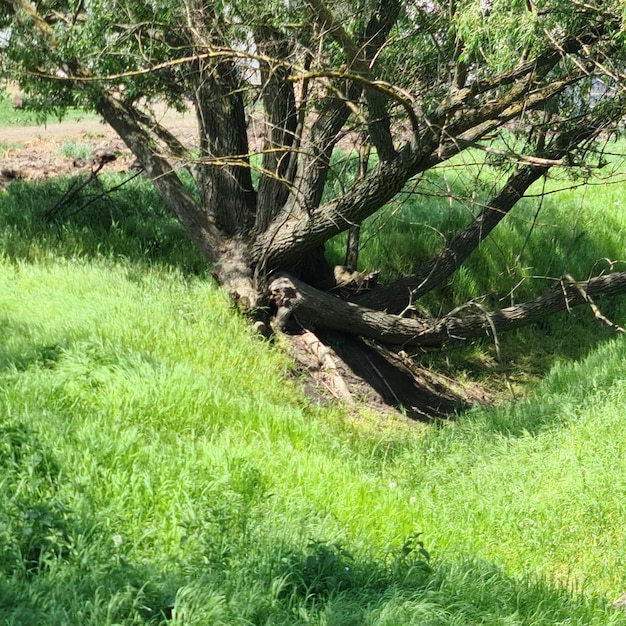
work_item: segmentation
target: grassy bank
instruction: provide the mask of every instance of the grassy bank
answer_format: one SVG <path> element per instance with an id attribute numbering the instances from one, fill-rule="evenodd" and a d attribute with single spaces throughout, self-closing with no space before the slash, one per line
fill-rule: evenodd
<path id="1" fill-rule="evenodd" d="M 626 625 L 626 616 L 607 605 L 626 589 L 623 561 L 626 519 L 626 467 L 623 463 L 624 341 L 600 328 L 584 313 L 545 324 L 538 334 L 516 332 L 505 349 L 544 350 L 558 329 L 580 339 L 570 350 L 577 360 L 551 359 L 544 380 L 521 401 L 491 410 L 475 410 L 446 424 L 412 426 L 311 406 L 303 397 L 285 358 L 251 332 L 205 275 L 202 263 L 147 188 L 138 185 L 55 224 L 45 225 L 36 217 L 62 189 L 14 184 L 0 200 L 0 624 L 197 624 L 456 625 Z M 609 306 L 617 322 L 626 321 L 623 300 Z M 607 233 L 588 230 L 587 236 L 599 242 Z M 555 201 L 555 211 L 572 209 Z"/>

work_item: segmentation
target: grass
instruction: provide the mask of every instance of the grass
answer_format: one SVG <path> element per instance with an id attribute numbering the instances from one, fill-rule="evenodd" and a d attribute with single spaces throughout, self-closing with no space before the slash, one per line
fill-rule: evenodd
<path id="1" fill-rule="evenodd" d="M 626 471 L 623 466 L 624 340 L 599 327 L 584 314 L 560 318 L 573 360 L 545 355 L 547 375 L 523 400 L 494 409 L 476 409 L 451 422 L 410 426 L 313 406 L 304 399 L 288 362 L 230 309 L 224 295 L 207 278 L 201 261 L 146 185 L 137 180 L 113 197 L 47 225 L 38 216 L 64 192 L 67 180 L 39 186 L 13 183 L 0 199 L 0 625 L 62 624 L 369 625 L 626 625 L 626 615 L 609 605 L 625 588 Z M 504 353 L 550 350 L 558 324 L 547 323 L 535 334 L 517 332 L 503 348 Z M 587 240 L 601 242 L 604 224 L 590 218 Z M 626 317 L 623 300 L 608 307 L 618 323 Z M 553 207 L 568 216 L 572 207 L 564 200 Z M 469 274 L 479 288 L 483 277 Z M 622 219 L 616 209 L 613 231 Z"/>
<path id="2" fill-rule="evenodd" d="M 63 156 L 76 159 L 85 159 L 90 156 L 94 149 L 92 144 L 78 141 L 66 141 L 61 146 L 60 151 Z"/>
<path id="3" fill-rule="evenodd" d="M 624 355 L 617 341 L 597 357 L 606 367 L 594 386 L 581 385 L 578 394 L 553 395 L 555 415 L 539 405 L 552 390 L 507 415 L 481 411 L 438 429 L 383 430 L 347 422 L 341 413 L 309 407 L 285 375 L 289 365 L 229 310 L 223 296 L 210 283 L 165 270 L 145 270 L 141 282 L 129 277 L 128 264 L 58 260 L 41 265 L 5 261 L 1 267 L 2 355 L 2 470 L 0 619 L 9 624 L 140 624 L 169 622 L 181 624 L 399 624 L 420 623 L 618 624 L 626 618 L 603 607 L 621 588 L 623 507 L 619 506 L 626 480 L 618 465 L 608 478 L 606 466 L 622 452 L 619 438 L 605 439 L 622 418 L 610 394 L 601 405 L 593 391 L 611 386 Z M 534 433 L 521 431 L 525 411 L 531 414 Z M 420 538 L 434 557 L 429 560 L 421 550 Z M 575 409 L 587 400 L 594 412 Z"/>
<path id="4" fill-rule="evenodd" d="M 50 122 L 60 121 L 60 117 L 52 114 L 48 116 L 47 120 L 42 117 L 37 111 L 30 110 L 26 107 L 21 109 L 13 109 L 12 96 L 4 91 L 0 90 L 0 127 L 21 126 L 38 126 Z M 62 119 L 68 121 L 74 121 L 81 120 L 86 118 L 95 117 L 93 113 L 88 113 L 80 109 L 70 109 L 63 113 Z"/>

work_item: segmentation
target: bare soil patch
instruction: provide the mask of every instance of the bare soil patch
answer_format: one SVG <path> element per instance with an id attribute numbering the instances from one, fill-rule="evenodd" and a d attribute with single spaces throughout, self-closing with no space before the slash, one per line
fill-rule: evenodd
<path id="1" fill-rule="evenodd" d="M 93 150 L 104 150 L 113 152 L 117 156 L 116 160 L 106 165 L 106 171 L 126 171 L 134 161 L 134 157 L 109 126 L 93 118 L 83 120 L 48 124 L 44 126 L 35 126 L 5 127 L 0 129 L 0 190 L 13 180 L 40 181 L 51 177 L 62 176 L 80 173 L 81 169 L 89 169 L 89 165 L 69 156 L 63 155 L 62 147 L 70 141 L 91 146 Z M 183 137 L 191 138 L 195 130 L 195 118 L 190 114 L 183 115 L 175 112 L 168 111 L 163 113 L 162 122 L 166 127 Z"/>

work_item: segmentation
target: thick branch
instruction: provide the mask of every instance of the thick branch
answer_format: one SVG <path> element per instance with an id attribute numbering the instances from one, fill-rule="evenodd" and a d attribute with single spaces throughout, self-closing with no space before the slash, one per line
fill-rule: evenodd
<path id="1" fill-rule="evenodd" d="M 379 91 L 370 89 L 366 87 L 365 91 L 368 113 L 368 126 L 370 138 L 381 160 L 388 161 L 394 158 L 397 154 L 394 146 L 388 109 L 388 98 Z M 379 0 L 378 5 L 373 11 L 366 26 L 362 44 L 364 48 L 366 59 L 370 68 L 379 53 L 387 41 L 390 31 L 396 23 L 400 12 L 400 0 Z"/>
<path id="2" fill-rule="evenodd" d="M 208 260 L 215 260 L 218 255 L 218 249 L 222 241 L 222 235 L 198 206 L 184 186 L 168 161 L 159 155 L 153 146 L 151 137 L 141 126 L 138 120 L 122 103 L 103 91 L 100 99 L 97 104 L 97 110 L 119 135 L 137 158 L 163 200 L 182 225 L 188 237 L 202 252 Z"/>
<path id="3" fill-rule="evenodd" d="M 224 34 L 227 28 L 211 3 L 205 3 L 200 0 L 185 0 L 184 4 L 187 18 L 187 30 L 191 45 L 199 54 L 197 59 L 192 63 L 193 99 L 197 117 L 200 137 L 200 159 L 193 170 L 204 209 L 226 233 L 233 235 L 245 232 L 252 223 L 256 202 L 256 195 L 252 184 L 245 112 L 240 75 L 232 56 L 220 59 L 200 58 L 202 52 L 218 48 L 224 44 Z"/>
<path id="4" fill-rule="evenodd" d="M 626 293 L 626 271 L 597 277 L 588 281 L 574 282 L 564 279 L 554 285 L 548 292 L 533 300 L 519 305 L 494 311 L 462 316 L 450 316 L 437 320 L 409 319 L 359 306 L 315 289 L 287 275 L 276 278 L 270 285 L 272 296 L 278 307 L 278 321 L 284 325 L 290 317 L 302 327 L 310 329 L 328 329 L 373 339 L 387 345 L 436 348 L 451 342 L 460 342 L 470 339 L 487 337 L 494 332 L 500 332 L 518 328 L 544 320 L 547 316 L 586 303 L 599 296 L 612 296 Z"/>
<path id="5" fill-rule="evenodd" d="M 331 237 L 347 229 L 372 214 L 398 193 L 407 181 L 419 168 L 419 163 L 425 161 L 430 153 L 430 148 L 425 155 L 414 152 L 408 146 L 393 161 L 386 163 L 382 162 L 377 165 L 366 178 L 357 181 L 345 195 L 319 208 L 314 214 L 293 216 L 285 211 L 273 223 L 267 231 L 258 237 L 254 245 L 252 260 L 268 270 L 284 267 L 298 258 L 301 254 L 322 244 Z"/>
<path id="6" fill-rule="evenodd" d="M 364 181 L 359 181 L 342 197 L 316 210 L 328 170 L 330 155 L 349 112 L 347 104 L 338 98 L 328 101 L 316 120 L 304 151 L 307 156 L 302 158 L 291 198 L 283 211 L 257 240 L 253 254 L 253 263 L 269 269 L 287 266 L 301 254 L 320 245 L 329 238 L 372 214 L 399 192 L 411 177 L 466 148 L 457 138 L 473 141 L 529 108 L 541 106 L 545 101 L 566 88 L 569 83 L 568 79 L 531 90 L 531 82 L 515 85 L 507 93 L 487 103 L 483 103 L 459 116 L 445 128 L 430 125 L 423 130 L 420 137 L 407 144 L 390 162 L 379 164 Z M 341 44 L 359 77 L 359 70 L 366 71 L 361 51 L 332 16 L 321 0 L 309 0 L 320 24 L 324 24 Z M 549 53 L 518 70 L 528 75 L 539 67 L 544 72 L 558 62 L 561 53 Z M 501 78 L 501 85 L 513 82 L 513 72 Z M 475 86 L 470 91 L 474 94 L 482 92 L 483 86 Z M 353 92 L 358 93 L 356 81 L 352 80 Z M 447 116 L 453 108 L 440 113 Z"/>
<path id="7" fill-rule="evenodd" d="M 388 285 L 354 298 L 362 305 L 395 313 L 401 312 L 408 305 L 449 278 L 478 247 L 524 195 L 530 186 L 548 171 L 553 163 L 557 163 L 582 143 L 597 135 L 602 129 L 606 120 L 583 118 L 575 129 L 559 134 L 553 142 L 552 148 L 543 153 L 544 160 L 542 165 L 527 165 L 514 172 L 502 188 L 486 205 L 477 217 L 448 245 L 435 257 L 420 267 L 411 275 L 403 277 Z"/>
<path id="8" fill-rule="evenodd" d="M 155 148 L 151 135 L 141 125 L 146 118 L 131 108 L 127 107 L 118 99 L 112 96 L 106 89 L 102 88 L 95 103 L 96 109 L 118 134 L 140 162 L 146 174 L 152 181 L 160 196 L 181 224 L 190 240 L 195 244 L 208 260 L 213 261 L 218 257 L 223 238 L 222 234 L 200 209 L 182 183 L 169 162 Z M 3 4 L 13 12 L 23 11 L 32 19 L 33 25 L 43 36 L 50 55 L 54 56 L 57 51 L 57 44 L 53 31 L 37 11 L 36 7 L 25 0 L 3 0 Z M 89 72 L 79 64 L 77 59 L 68 60 L 77 81 L 77 89 L 81 89 L 83 80 L 90 77 Z M 74 76 L 67 79 L 74 80 Z"/>
<path id="9" fill-rule="evenodd" d="M 345 97 L 334 96 L 327 99 L 312 125 L 299 155 L 298 168 L 292 187 L 292 192 L 283 212 L 275 218 L 274 223 L 283 223 L 286 215 L 298 220 L 311 214 L 319 205 L 327 178 L 330 165 L 330 159 L 335 146 L 339 138 L 339 134 L 350 114 L 350 108 L 346 102 L 358 99 L 360 92 L 360 86 L 352 84 L 346 87 Z"/>
<path id="10" fill-rule="evenodd" d="M 322 29 L 327 30 L 343 50 L 347 58 L 347 66 L 349 70 L 365 78 L 372 78 L 370 63 L 384 44 L 390 31 L 398 17 L 400 6 L 398 0 L 380 0 L 368 21 L 361 45 L 356 43 L 330 11 L 322 0 L 306 0 L 318 24 Z M 391 133 L 389 116 L 387 110 L 387 99 L 380 91 L 369 88 L 366 84 L 364 92 L 368 115 L 368 126 L 371 140 L 382 160 L 391 160 L 396 154 Z"/>
<path id="11" fill-rule="evenodd" d="M 557 46 L 536 57 L 522 61 L 515 67 L 490 78 L 480 77 L 474 78 L 468 86 L 460 89 L 453 89 L 446 99 L 433 113 L 430 121 L 435 124 L 441 124 L 447 118 L 464 107 L 477 96 L 491 92 L 499 88 L 519 82 L 534 74 L 545 75 L 560 62 L 564 55 L 577 53 L 586 45 L 590 44 L 597 40 L 599 33 L 598 28 L 588 27 L 587 32 L 572 36 Z"/>
<path id="12" fill-rule="evenodd" d="M 524 195 L 525 191 L 549 169 L 548 167 L 528 166 L 515 172 L 508 180 L 501 191 L 491 199 L 483 211 L 440 253 L 430 261 L 419 268 L 414 274 L 402 278 L 388 285 L 364 294 L 354 299 L 364 306 L 385 310 L 390 313 L 399 313 L 409 304 L 444 281 L 457 270 L 468 257 L 491 233 L 496 226 Z"/>
<path id="13" fill-rule="evenodd" d="M 209 62 L 199 61 L 195 77 L 197 81 L 194 96 L 200 134 L 200 161 L 196 168 L 196 179 L 200 181 L 199 189 L 205 209 L 215 217 L 217 223 L 229 234 L 243 233 L 252 222 L 256 199 L 252 183 L 249 159 L 249 151 L 243 97 L 238 84 L 238 72 L 232 60 L 221 62 L 215 67 Z"/>
<path id="14" fill-rule="evenodd" d="M 281 34 L 268 26 L 258 27 L 254 37 L 257 47 L 264 57 L 276 59 L 276 63 L 261 62 L 262 88 L 262 98 L 264 107 L 266 128 L 261 171 L 258 184 L 256 226 L 257 232 L 262 232 L 284 205 L 289 193 L 289 183 L 286 179 L 290 158 L 290 150 L 294 143 L 297 126 L 297 113 L 293 84 L 287 80 L 291 71 L 284 64 L 291 52 L 291 47 Z"/>
<path id="15" fill-rule="evenodd" d="M 461 152 L 474 142 L 521 114 L 525 110 L 540 106 L 568 86 L 569 81 L 563 81 L 535 90 L 526 96 L 523 88 L 516 89 L 484 109 L 468 116 L 474 125 L 464 129 L 467 124 L 460 120 L 454 129 L 463 132 L 442 142 L 438 133 L 445 134 L 445 129 L 425 128 L 416 140 L 407 142 L 392 161 L 379 163 L 364 179 L 356 181 L 350 189 L 340 197 L 327 203 L 312 214 L 303 216 L 285 212 L 277 217 L 264 234 L 259 237 L 255 243 L 252 259 L 255 264 L 261 264 L 269 270 L 286 267 L 302 252 L 320 245 L 333 236 L 364 220 L 375 212 L 402 190 L 409 179 Z"/>

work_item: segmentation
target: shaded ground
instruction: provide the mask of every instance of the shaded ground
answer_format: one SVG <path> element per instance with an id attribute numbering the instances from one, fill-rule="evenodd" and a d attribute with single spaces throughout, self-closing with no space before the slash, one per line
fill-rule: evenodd
<path id="1" fill-rule="evenodd" d="M 287 336 L 290 352 L 306 377 L 305 388 L 308 395 L 317 401 L 326 402 L 336 400 L 359 406 L 366 406 L 380 414 L 400 414 L 412 420 L 422 421 L 449 417 L 476 404 L 491 405 L 488 391 L 477 385 L 463 385 L 452 379 L 421 366 L 403 352 L 396 353 L 376 344 L 338 334 L 325 334 L 318 337 L 307 331 L 303 333 Z"/>

